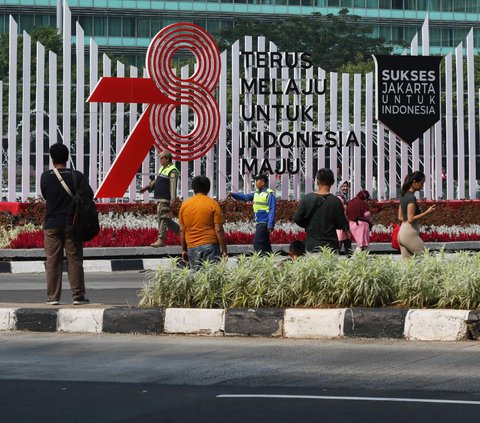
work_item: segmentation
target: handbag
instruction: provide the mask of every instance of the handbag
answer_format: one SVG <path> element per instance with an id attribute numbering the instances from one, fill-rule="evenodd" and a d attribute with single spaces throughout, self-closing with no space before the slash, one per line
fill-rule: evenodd
<path id="1" fill-rule="evenodd" d="M 391 245 L 392 243 L 392 248 L 396 250 L 400 250 L 400 246 L 398 240 L 398 235 L 401 225 L 397 224 L 392 224 L 392 240 Z"/>

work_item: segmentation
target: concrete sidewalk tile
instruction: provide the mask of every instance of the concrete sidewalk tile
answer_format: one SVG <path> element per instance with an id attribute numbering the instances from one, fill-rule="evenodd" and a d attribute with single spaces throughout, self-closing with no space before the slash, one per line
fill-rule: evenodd
<path id="1" fill-rule="evenodd" d="M 350 308 L 345 312 L 344 336 L 371 338 L 394 338 L 399 339 L 404 337 L 405 317 L 409 309 L 381 308 Z"/>
<path id="2" fill-rule="evenodd" d="M 285 309 L 284 333 L 286 338 L 335 338 L 343 336 L 344 332 L 344 325 L 346 309 Z"/>
<path id="3" fill-rule="evenodd" d="M 20 308 L 15 311 L 16 319 L 16 329 L 19 330 L 35 331 L 40 332 L 55 332 L 57 328 L 57 309 L 37 308 Z"/>
<path id="4" fill-rule="evenodd" d="M 123 307 L 105 309 L 103 316 L 103 332 L 114 333 L 127 333 L 150 334 L 159 334 L 163 333 L 164 327 L 164 309 L 162 308 L 143 309 Z"/>
<path id="5" fill-rule="evenodd" d="M 225 319 L 225 335 L 265 336 L 277 337 L 281 337 L 283 333 L 284 309 L 272 308 L 258 309 L 237 308 L 226 310 Z"/>
<path id="6" fill-rule="evenodd" d="M 14 330 L 15 329 L 16 321 L 15 308 L 0 308 L 0 331 L 10 330 Z"/>
<path id="7" fill-rule="evenodd" d="M 24 273 L 45 273 L 45 265 L 43 260 L 39 260 L 35 261 L 11 261 L 12 269 L 12 273 L 19 273 L 17 274 Z"/>
<path id="8" fill-rule="evenodd" d="M 405 322 L 405 338 L 411 340 L 442 341 L 454 341 L 467 339 L 468 328 L 467 323 L 470 314 L 469 310 L 432 309 L 431 309 L 416 309 L 408 311 Z"/>
<path id="9" fill-rule="evenodd" d="M 95 333 L 101 333 L 103 326 L 103 318 L 104 308 L 78 308 L 72 309 L 68 308 L 58 309 L 57 322 L 57 331 L 66 332 Z"/>
<path id="10" fill-rule="evenodd" d="M 85 273 L 86 272 L 111 272 L 112 268 L 110 260 L 84 260 L 83 265 Z"/>
<path id="11" fill-rule="evenodd" d="M 224 319 L 225 309 L 193 309 L 167 308 L 165 314 L 165 333 L 197 334 L 208 335 L 223 335 L 224 331 Z"/>

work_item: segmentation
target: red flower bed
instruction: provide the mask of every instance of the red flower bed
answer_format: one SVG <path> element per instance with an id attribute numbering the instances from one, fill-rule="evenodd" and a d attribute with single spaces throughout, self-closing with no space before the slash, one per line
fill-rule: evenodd
<path id="1" fill-rule="evenodd" d="M 85 243 L 85 247 L 127 247 L 148 246 L 157 239 L 157 229 L 128 229 L 124 228 L 118 229 L 106 228 L 102 228 L 97 236 L 90 241 Z M 42 229 L 32 232 L 26 232 L 20 233 L 18 237 L 10 243 L 9 248 L 15 249 L 38 248 L 43 248 L 44 244 L 44 237 Z M 450 235 L 434 231 L 421 234 L 422 239 L 427 242 L 479 241 L 480 241 L 480 234 L 468 234 Z M 271 235 L 271 240 L 272 244 L 287 244 L 296 239 L 304 241 L 306 236 L 305 232 L 302 231 L 296 234 L 292 232 L 281 229 L 277 229 Z M 226 242 L 230 245 L 248 245 L 253 243 L 254 233 L 230 232 L 226 234 Z M 373 233 L 370 242 L 375 243 L 380 242 L 391 243 L 391 233 Z M 180 245 L 180 236 L 167 230 L 166 245 Z"/>

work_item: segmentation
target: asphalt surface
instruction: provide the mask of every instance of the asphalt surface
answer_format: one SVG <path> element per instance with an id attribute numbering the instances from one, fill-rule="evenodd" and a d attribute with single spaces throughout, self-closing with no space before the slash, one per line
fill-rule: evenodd
<path id="1" fill-rule="evenodd" d="M 10 332 L 0 334 L 0 421 L 5 422 L 227 422 L 453 422 L 478 422 L 480 413 L 480 372 L 478 368 L 479 345 L 475 343 L 448 343 L 369 340 L 295 340 L 255 338 L 214 338 L 167 336 L 50 334 Z"/>
<path id="2" fill-rule="evenodd" d="M 107 272 L 89 273 L 85 275 L 87 295 L 92 304 L 117 305 L 124 305 L 135 306 L 139 304 L 138 292 L 145 283 L 145 278 L 148 272 L 144 271 L 126 271 L 124 272 Z M 44 273 L 21 274 L 9 274 L 5 273 L 0 275 L 0 303 L 8 304 L 23 303 L 36 303 L 43 304 L 47 300 L 46 295 L 46 282 Z M 61 304 L 69 304 L 72 302 L 71 292 L 66 273 L 63 276 Z"/>

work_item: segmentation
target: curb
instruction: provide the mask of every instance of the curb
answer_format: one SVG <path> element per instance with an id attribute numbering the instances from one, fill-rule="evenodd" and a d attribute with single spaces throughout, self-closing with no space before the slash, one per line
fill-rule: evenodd
<path id="1" fill-rule="evenodd" d="M 426 341 L 451 341 L 476 340 L 480 338 L 480 311 L 436 309 L 395 309 L 365 308 L 321 309 L 199 309 L 165 308 L 144 309 L 123 307 L 97 308 L 88 306 L 82 308 L 38 307 L 0 308 L 0 331 L 22 330 L 40 332 L 113 333 L 144 334 L 180 334 L 214 336 L 254 336 L 305 339 L 366 338 L 419 340 Z"/>
<path id="2" fill-rule="evenodd" d="M 96 272 L 137 271 L 148 270 L 156 270 L 159 265 L 165 265 L 170 262 L 171 258 L 160 258 L 156 259 L 136 259 L 88 260 L 84 260 L 83 266 L 85 273 Z M 22 274 L 45 273 L 45 261 L 40 259 L 36 261 L 0 261 L 0 273 Z M 67 272 L 67 262 L 63 261 L 63 271 Z"/>

